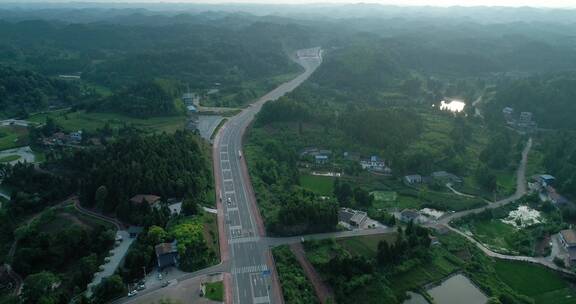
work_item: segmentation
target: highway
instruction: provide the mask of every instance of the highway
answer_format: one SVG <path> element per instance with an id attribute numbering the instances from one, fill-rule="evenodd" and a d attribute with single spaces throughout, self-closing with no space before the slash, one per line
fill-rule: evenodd
<path id="1" fill-rule="evenodd" d="M 294 60 L 304 68 L 304 72 L 292 80 L 281 85 L 268 93 L 228 121 L 219 131 L 214 140 L 213 149 L 216 189 L 219 196 L 218 209 L 221 254 L 223 262 L 227 262 L 230 268 L 230 276 L 225 280 L 227 303 L 283 303 L 282 295 L 270 250 L 265 239 L 265 229 L 258 209 L 242 151 L 242 142 L 245 131 L 265 102 L 278 99 L 296 88 L 308 78 L 322 62 L 321 52 L 318 47 L 315 51 L 300 51 Z"/>

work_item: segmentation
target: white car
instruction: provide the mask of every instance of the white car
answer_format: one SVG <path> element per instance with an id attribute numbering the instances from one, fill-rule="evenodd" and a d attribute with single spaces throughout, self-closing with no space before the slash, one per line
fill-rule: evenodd
<path id="1" fill-rule="evenodd" d="M 133 291 L 129 291 L 128 296 L 129 297 L 135 296 L 138 292 L 137 290 L 131 290 Z"/>

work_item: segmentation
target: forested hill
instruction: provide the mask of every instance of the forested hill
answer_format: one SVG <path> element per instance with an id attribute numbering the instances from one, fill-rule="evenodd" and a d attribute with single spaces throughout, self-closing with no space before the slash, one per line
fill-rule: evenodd
<path id="1" fill-rule="evenodd" d="M 91 104 L 89 110 L 92 110 L 105 112 L 109 111 L 122 113 L 130 116 L 139 117 L 147 117 L 171 115 L 176 114 L 178 110 L 175 103 L 177 90 L 173 85 L 166 81 L 154 80 L 135 84 L 120 90 L 112 95 L 101 100 L 97 100 Z"/>
<path id="2" fill-rule="evenodd" d="M 502 118 L 502 110 L 505 106 L 514 108 L 516 112 L 528 111 L 534 113 L 534 118 L 538 123 L 540 127 L 556 129 L 567 129 L 576 130 L 576 120 L 574 120 L 573 115 L 576 111 L 576 74 L 572 73 L 562 73 L 564 74 L 547 75 L 531 78 L 512 81 L 511 83 L 502 84 L 489 108 L 493 117 Z"/>
<path id="3" fill-rule="evenodd" d="M 89 205 L 98 207 L 106 212 L 116 212 L 121 219 L 136 223 L 142 223 L 148 220 L 145 215 L 132 208 L 127 201 L 136 194 L 154 194 L 166 198 L 178 198 L 187 197 L 196 203 L 200 203 L 209 198 L 208 193 L 212 187 L 212 176 L 209 167 L 209 158 L 207 150 L 196 136 L 186 131 L 179 131 L 172 135 L 163 135 L 143 136 L 135 135 L 123 138 L 107 146 L 105 150 L 80 150 L 70 160 L 66 160 L 66 166 L 78 174 L 81 181 L 81 192 L 84 202 Z"/>
<path id="4" fill-rule="evenodd" d="M 70 105 L 78 100 L 80 91 L 78 87 L 66 82 L 46 77 L 34 72 L 23 70 L 17 70 L 6 66 L 0 65 L 0 116 L 8 117 L 19 116 L 25 116 L 27 112 L 38 111 L 46 108 L 50 105 Z"/>
<path id="5" fill-rule="evenodd" d="M 14 22 L 0 21 L 0 63 L 22 66 L 50 75 L 77 72 L 82 72 L 82 78 L 89 81 L 113 88 L 121 87 L 131 83 L 158 78 L 170 78 L 187 82 L 194 88 L 204 88 L 217 82 L 223 85 L 233 85 L 243 81 L 255 80 L 290 72 L 297 71 L 298 67 L 287 58 L 283 37 L 297 34 L 289 40 L 304 43 L 308 40 L 307 32 L 294 25 L 279 25 L 257 23 L 255 19 L 238 26 L 232 18 L 224 20 L 206 21 L 202 24 L 188 24 L 178 23 L 161 26 L 141 25 L 101 24 L 67 24 L 41 20 Z"/>
<path id="6" fill-rule="evenodd" d="M 399 78 L 407 75 L 406 70 L 398 64 L 394 55 L 383 45 L 375 41 L 369 41 L 362 43 L 355 43 L 346 47 L 332 51 L 326 57 L 324 62 L 313 76 L 313 81 L 324 86 L 346 90 L 351 90 L 356 93 L 377 88 L 383 89 L 395 85 Z"/>

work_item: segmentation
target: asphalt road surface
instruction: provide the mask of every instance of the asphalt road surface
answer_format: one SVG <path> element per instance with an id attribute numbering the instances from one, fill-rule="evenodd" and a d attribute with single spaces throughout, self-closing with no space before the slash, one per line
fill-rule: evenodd
<path id="1" fill-rule="evenodd" d="M 219 233 L 225 236 L 225 241 L 223 257 L 228 257 L 231 275 L 231 280 L 228 285 L 228 295 L 233 298 L 228 302 L 237 303 L 282 303 L 282 296 L 275 274 L 274 266 L 267 243 L 264 239 L 265 231 L 256 204 L 244 161 L 242 149 L 242 139 L 244 132 L 264 103 L 271 100 L 275 100 L 295 89 L 309 77 L 320 64 L 322 60 L 319 48 L 316 52 L 298 52 L 303 55 L 294 59 L 306 70 L 293 80 L 283 84 L 265 95 L 253 104 L 231 119 L 223 126 L 215 139 L 214 149 L 217 185 L 222 199 L 220 206 L 224 229 Z"/>

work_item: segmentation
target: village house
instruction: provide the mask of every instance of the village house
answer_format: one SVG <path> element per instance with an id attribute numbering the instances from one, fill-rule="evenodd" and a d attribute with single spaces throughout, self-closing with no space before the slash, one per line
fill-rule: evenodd
<path id="1" fill-rule="evenodd" d="M 416 210 L 412 209 L 405 209 L 400 212 L 400 218 L 399 216 L 400 221 L 407 223 L 411 222 L 418 223 L 422 222 L 420 213 Z"/>
<path id="2" fill-rule="evenodd" d="M 381 159 L 377 156 L 371 156 L 370 159 L 362 160 L 360 162 L 362 169 L 375 172 L 387 174 L 391 174 L 392 170 L 387 166 L 385 161 Z"/>
<path id="3" fill-rule="evenodd" d="M 404 177 L 404 180 L 406 183 L 411 185 L 418 184 L 422 183 L 423 180 L 421 175 L 408 175 Z"/>
<path id="4" fill-rule="evenodd" d="M 319 165 L 323 165 L 328 163 L 329 159 L 329 156 L 324 154 L 319 154 L 314 156 L 315 164 Z"/>
<path id="5" fill-rule="evenodd" d="M 146 195 L 142 194 L 140 194 L 133 196 L 130 200 L 130 202 L 136 205 L 146 203 L 150 205 L 150 207 L 156 208 L 160 208 L 160 203 L 161 197 L 156 195 L 149 195 L 151 194 Z"/>
<path id="6" fill-rule="evenodd" d="M 82 133 L 83 133 L 80 129 L 79 131 L 70 133 L 69 137 L 71 141 L 77 142 L 78 143 L 82 141 Z"/>
<path id="7" fill-rule="evenodd" d="M 182 206 L 182 202 L 177 202 L 169 205 L 168 206 L 171 215 L 176 216 L 181 214 Z"/>
<path id="8" fill-rule="evenodd" d="M 510 107 L 507 107 L 503 108 L 502 112 L 507 123 L 509 124 L 514 122 L 513 116 L 514 110 L 514 109 Z"/>
<path id="9" fill-rule="evenodd" d="M 177 267 L 179 258 L 177 246 L 177 241 L 169 243 L 162 243 L 155 246 L 155 251 L 157 259 L 157 265 L 159 269 L 163 269 L 167 267 L 173 266 Z"/>
<path id="10" fill-rule="evenodd" d="M 543 186 L 541 187 L 553 186 L 555 181 L 555 177 L 551 175 L 547 174 L 542 174 L 537 177 L 537 181 Z"/>
<path id="11" fill-rule="evenodd" d="M 568 260 L 569 258 L 569 264 L 571 265 L 575 264 L 576 260 L 576 231 L 573 230 L 575 229 L 568 229 L 560 231 L 559 236 L 560 241 L 563 247 L 565 248 L 569 255 Z"/>
<path id="12" fill-rule="evenodd" d="M 370 222 L 375 222 L 369 218 L 366 212 L 358 210 L 347 208 L 340 208 L 338 212 L 338 218 L 339 224 L 345 227 L 350 230 L 357 228 L 365 228 L 366 226 L 370 226 Z"/>

